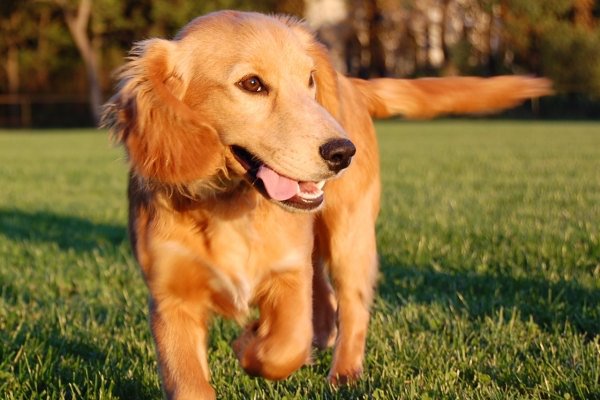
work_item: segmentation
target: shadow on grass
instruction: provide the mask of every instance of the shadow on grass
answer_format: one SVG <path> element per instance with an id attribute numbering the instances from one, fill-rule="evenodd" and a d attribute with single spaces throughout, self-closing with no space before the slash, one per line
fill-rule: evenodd
<path id="1" fill-rule="evenodd" d="M 543 329 L 549 331 L 560 331 L 568 324 L 577 332 L 590 339 L 600 334 L 600 291 L 586 288 L 573 281 L 561 280 L 552 282 L 540 277 L 516 277 L 506 274 L 479 274 L 467 271 L 453 272 L 438 271 L 429 266 L 420 266 L 398 265 L 381 254 L 381 279 L 378 290 L 381 298 L 389 304 L 421 303 L 426 304 L 432 303 L 445 304 L 459 310 L 463 310 L 473 319 L 494 315 L 501 308 L 518 310 L 521 319 L 526 321 L 531 318 Z"/>
<path id="2" fill-rule="evenodd" d="M 127 360 L 120 360 L 110 357 L 107 365 L 107 353 L 92 343 L 90 339 L 84 341 L 80 339 L 74 340 L 60 336 L 56 336 L 51 339 L 51 345 L 65 358 L 76 360 L 89 367 L 84 369 L 70 366 L 68 362 L 61 362 L 57 367 L 57 373 L 67 382 L 89 382 L 90 378 L 88 374 L 92 371 L 110 371 L 110 380 L 111 392 L 115 397 L 125 399 L 142 399 L 157 398 L 161 393 L 155 385 L 149 385 L 142 376 L 132 373 L 133 368 L 129 365 L 129 359 L 143 359 L 141 355 L 130 355 Z"/>
<path id="3" fill-rule="evenodd" d="M 119 245 L 128 238 L 125 226 L 99 223 L 95 223 L 81 217 L 55 214 L 50 212 L 40 211 L 29 213 L 21 210 L 11 209 L 0 209 L 0 233 L 13 240 L 46 243 L 54 243 L 62 250 L 72 249 L 76 251 L 88 251 L 105 245 Z"/>
<path id="4" fill-rule="evenodd" d="M 92 343 L 94 339 L 84 334 L 77 338 L 68 338 L 60 334 L 56 327 L 45 326 L 41 327 L 33 325 L 28 329 L 21 328 L 21 332 L 9 342 L 5 350 L 8 354 L 12 352 L 18 353 L 32 340 L 37 343 L 41 342 L 30 337 L 31 332 L 44 332 L 43 339 L 44 352 L 45 356 L 41 356 L 34 351 L 23 351 L 19 357 L 26 357 L 25 364 L 40 366 L 40 361 L 46 356 L 40 375 L 31 380 L 27 389 L 23 388 L 23 394 L 38 394 L 44 391 L 57 395 L 59 391 L 66 391 L 67 398 L 79 398 L 82 394 L 90 396 L 103 385 L 112 393 L 115 398 L 130 399 L 147 399 L 160 397 L 160 389 L 143 378 L 143 373 L 131 365 L 142 359 L 144 355 L 138 354 L 128 354 L 127 357 L 118 358 Z M 70 385 L 66 386 L 67 382 L 74 385 L 74 390 Z M 99 373 L 104 372 L 104 377 Z"/>

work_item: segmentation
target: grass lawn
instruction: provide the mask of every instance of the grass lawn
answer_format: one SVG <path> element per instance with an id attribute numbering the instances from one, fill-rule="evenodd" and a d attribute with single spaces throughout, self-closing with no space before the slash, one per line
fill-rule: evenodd
<path id="1" fill-rule="evenodd" d="M 315 353 L 315 362 L 281 383 L 249 378 L 239 368 L 229 344 L 239 331 L 235 324 L 217 318 L 212 329 L 209 355 L 215 386 L 221 399 L 503 399 L 512 398 L 555 399 L 600 399 L 600 123 L 441 120 L 430 122 L 387 122 L 378 124 L 384 187 L 382 209 L 378 225 L 381 275 L 372 317 L 364 379 L 349 388 L 333 389 L 325 383 L 331 352 Z M 157 399 L 161 396 L 152 341 L 146 318 L 146 290 L 126 242 L 126 170 L 121 150 L 110 147 L 104 131 L 0 131 L 0 399 Z"/>

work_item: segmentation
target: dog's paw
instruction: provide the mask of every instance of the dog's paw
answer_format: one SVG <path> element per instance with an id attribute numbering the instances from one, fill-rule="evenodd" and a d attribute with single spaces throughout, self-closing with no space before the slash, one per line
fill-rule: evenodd
<path id="1" fill-rule="evenodd" d="M 307 362 L 310 358 L 310 340 L 307 340 L 302 344 L 295 342 L 292 337 L 284 337 L 275 335 L 271 332 L 265 331 L 257 321 L 247 326 L 238 339 L 235 340 L 232 346 L 242 368 L 251 376 L 261 376 L 267 379 L 276 380 L 284 379 Z"/>
<path id="2" fill-rule="evenodd" d="M 259 324 L 259 320 L 252 322 L 245 327 L 242 333 L 232 344 L 232 348 L 237 358 L 241 361 L 247 347 L 256 337 Z"/>
<path id="3" fill-rule="evenodd" d="M 317 349 L 323 350 L 332 347 L 335 343 L 337 335 L 337 327 L 334 319 L 328 319 L 323 321 L 314 321 L 314 329 L 313 344 Z"/>
<path id="4" fill-rule="evenodd" d="M 339 386 L 351 384 L 359 380 L 363 372 L 362 367 L 358 368 L 342 371 L 344 372 L 330 371 L 328 378 L 329 383 L 333 386 Z"/>

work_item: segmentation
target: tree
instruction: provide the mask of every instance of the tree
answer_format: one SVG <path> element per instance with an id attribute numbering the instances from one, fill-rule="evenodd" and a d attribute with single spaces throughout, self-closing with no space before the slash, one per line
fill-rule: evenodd
<path id="1" fill-rule="evenodd" d="M 534 2 L 527 0 L 505 0 L 503 6 L 503 19 L 506 25 L 506 38 L 509 46 L 516 54 L 515 64 L 526 66 L 531 71 L 553 78 L 556 88 L 563 92 L 577 92 L 600 97 L 600 29 L 592 12 L 594 4 L 586 0 L 565 0 L 549 2 Z"/>
<path id="2" fill-rule="evenodd" d="M 594 20 L 593 11 L 595 3 L 595 0 L 574 0 L 574 19 L 575 25 L 584 29 L 591 31 L 594 27 L 596 25 Z"/>
<path id="3" fill-rule="evenodd" d="M 56 0 L 63 13 L 66 24 L 84 63 L 87 74 L 89 99 L 91 112 L 96 124 L 100 121 L 102 100 L 102 92 L 100 82 L 100 72 L 97 55 L 92 44 L 92 39 L 90 36 L 89 28 L 92 12 L 92 0 L 78 0 L 77 5 L 67 0 Z"/>
<path id="4" fill-rule="evenodd" d="M 346 0 L 347 19 L 330 26 L 327 36 L 321 31 L 322 40 L 333 42 L 332 53 L 343 67 L 344 59 L 349 74 L 411 76 L 427 74 L 493 74 L 505 72 L 532 73 L 551 77 L 559 91 L 600 96 L 600 0 Z M 285 12 L 302 16 L 305 1 L 284 0 L 0 0 L 0 92 L 17 93 L 49 93 L 61 95 L 80 95 L 83 89 L 88 97 L 92 116 L 97 122 L 104 96 L 108 95 L 113 84 L 111 74 L 123 61 L 134 42 L 154 36 L 170 38 L 195 16 L 225 8 L 271 12 Z"/>
<path id="5" fill-rule="evenodd" d="M 7 85 L 8 93 L 18 93 L 21 87 L 21 80 L 20 51 L 31 36 L 30 24 L 28 22 L 31 16 L 31 8 L 28 1 L 21 1 L 9 0 L 0 2 L 0 29 L 3 33 L 0 37 L 0 51 L 6 55 L 3 61 Z"/>

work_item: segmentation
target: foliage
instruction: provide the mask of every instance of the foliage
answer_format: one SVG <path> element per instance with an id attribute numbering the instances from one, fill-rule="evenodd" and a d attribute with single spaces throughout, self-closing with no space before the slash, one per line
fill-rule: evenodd
<path id="1" fill-rule="evenodd" d="M 507 5 L 506 32 L 508 40 L 522 64 L 527 65 L 532 70 L 549 77 L 555 81 L 558 90 L 573 93 L 585 93 L 596 97 L 600 96 L 600 25 L 587 26 L 574 23 L 574 0 L 533 1 L 523 0 L 509 0 Z"/>
<path id="2" fill-rule="evenodd" d="M 365 376 L 357 385 L 335 390 L 324 382 L 332 352 L 315 353 L 314 362 L 282 383 L 247 377 L 239 368 L 229 344 L 240 330 L 233 323 L 216 319 L 210 339 L 210 362 L 215 386 L 223 399 L 547 399 L 599 399 L 600 395 L 600 145 L 599 123 L 452 121 L 378 124 L 384 189 L 381 215 L 378 224 L 381 276 L 372 315 Z M 156 373 L 156 362 L 147 320 L 146 290 L 126 242 L 125 168 L 122 151 L 110 148 L 105 134 L 92 131 L 55 132 L 2 131 L 0 135 L 0 363 L 0 391 L 3 399 L 157 399 L 161 396 Z"/>
<path id="3" fill-rule="evenodd" d="M 596 98 L 600 97 L 600 44 L 600 28 L 591 33 L 586 30 L 563 23 L 557 23 L 551 31 L 553 33 L 542 36 L 542 44 L 541 56 L 544 61 L 544 74 L 554 79 L 558 89 L 567 92 L 589 93 Z"/>
<path id="4" fill-rule="evenodd" d="M 20 92 L 65 93 L 82 93 L 81 88 L 87 88 L 87 80 L 72 39 L 64 22 L 65 14 L 76 13 L 80 0 L 1 0 L 0 5 L 0 55 L 6 54 L 12 45 L 19 49 Z M 278 9 L 275 1 L 215 0 L 208 1 L 130 0 L 94 0 L 91 20 L 88 28 L 89 34 L 103 63 L 101 76 L 106 92 L 112 85 L 110 74 L 123 60 L 133 42 L 152 36 L 171 37 L 186 23 L 195 16 L 221 9 L 228 8 L 267 11 Z M 0 93 L 7 91 L 9 83 L 8 71 L 0 56 Z M 22 79 L 34 75 L 43 79 Z"/>
<path id="5" fill-rule="evenodd" d="M 551 0 L 541 1 L 519 0 L 432 0 L 395 2 L 386 0 L 347 0 L 351 10 L 376 4 L 388 14 L 400 8 L 412 21 L 411 15 L 427 19 L 428 6 L 456 4 L 463 8 L 464 29 L 475 19 L 494 14 L 499 8 L 505 46 L 498 55 L 475 48 L 474 39 L 466 36 L 446 48 L 447 63 L 453 64 L 456 70 L 441 66 L 438 72 L 427 66 L 415 75 L 450 72 L 464 74 L 508 71 L 548 75 L 555 80 L 560 91 L 600 95 L 600 7 L 595 0 Z M 3 0 L 0 5 L 0 92 L 15 90 L 24 93 L 82 94 L 88 84 L 88 79 L 73 41 L 65 25 L 65 15 L 75 13 L 81 0 Z M 301 15 L 303 11 L 303 2 L 288 0 L 212 0 L 208 1 L 168 0 L 94 0 L 92 17 L 87 30 L 99 61 L 101 87 L 106 94 L 112 89 L 111 72 L 121 64 L 133 42 L 153 36 L 171 37 L 187 22 L 198 15 L 225 8 L 271 12 L 289 12 Z M 415 58 L 416 47 L 404 54 L 408 59 Z M 502 65 L 491 67 L 486 60 L 494 60 Z M 473 62 L 473 53 L 484 51 Z M 406 29 L 397 23 L 392 29 Z M 582 12 L 587 19 L 577 18 Z M 579 20 L 590 21 L 582 25 Z M 13 56 L 18 48 L 18 57 Z"/>

